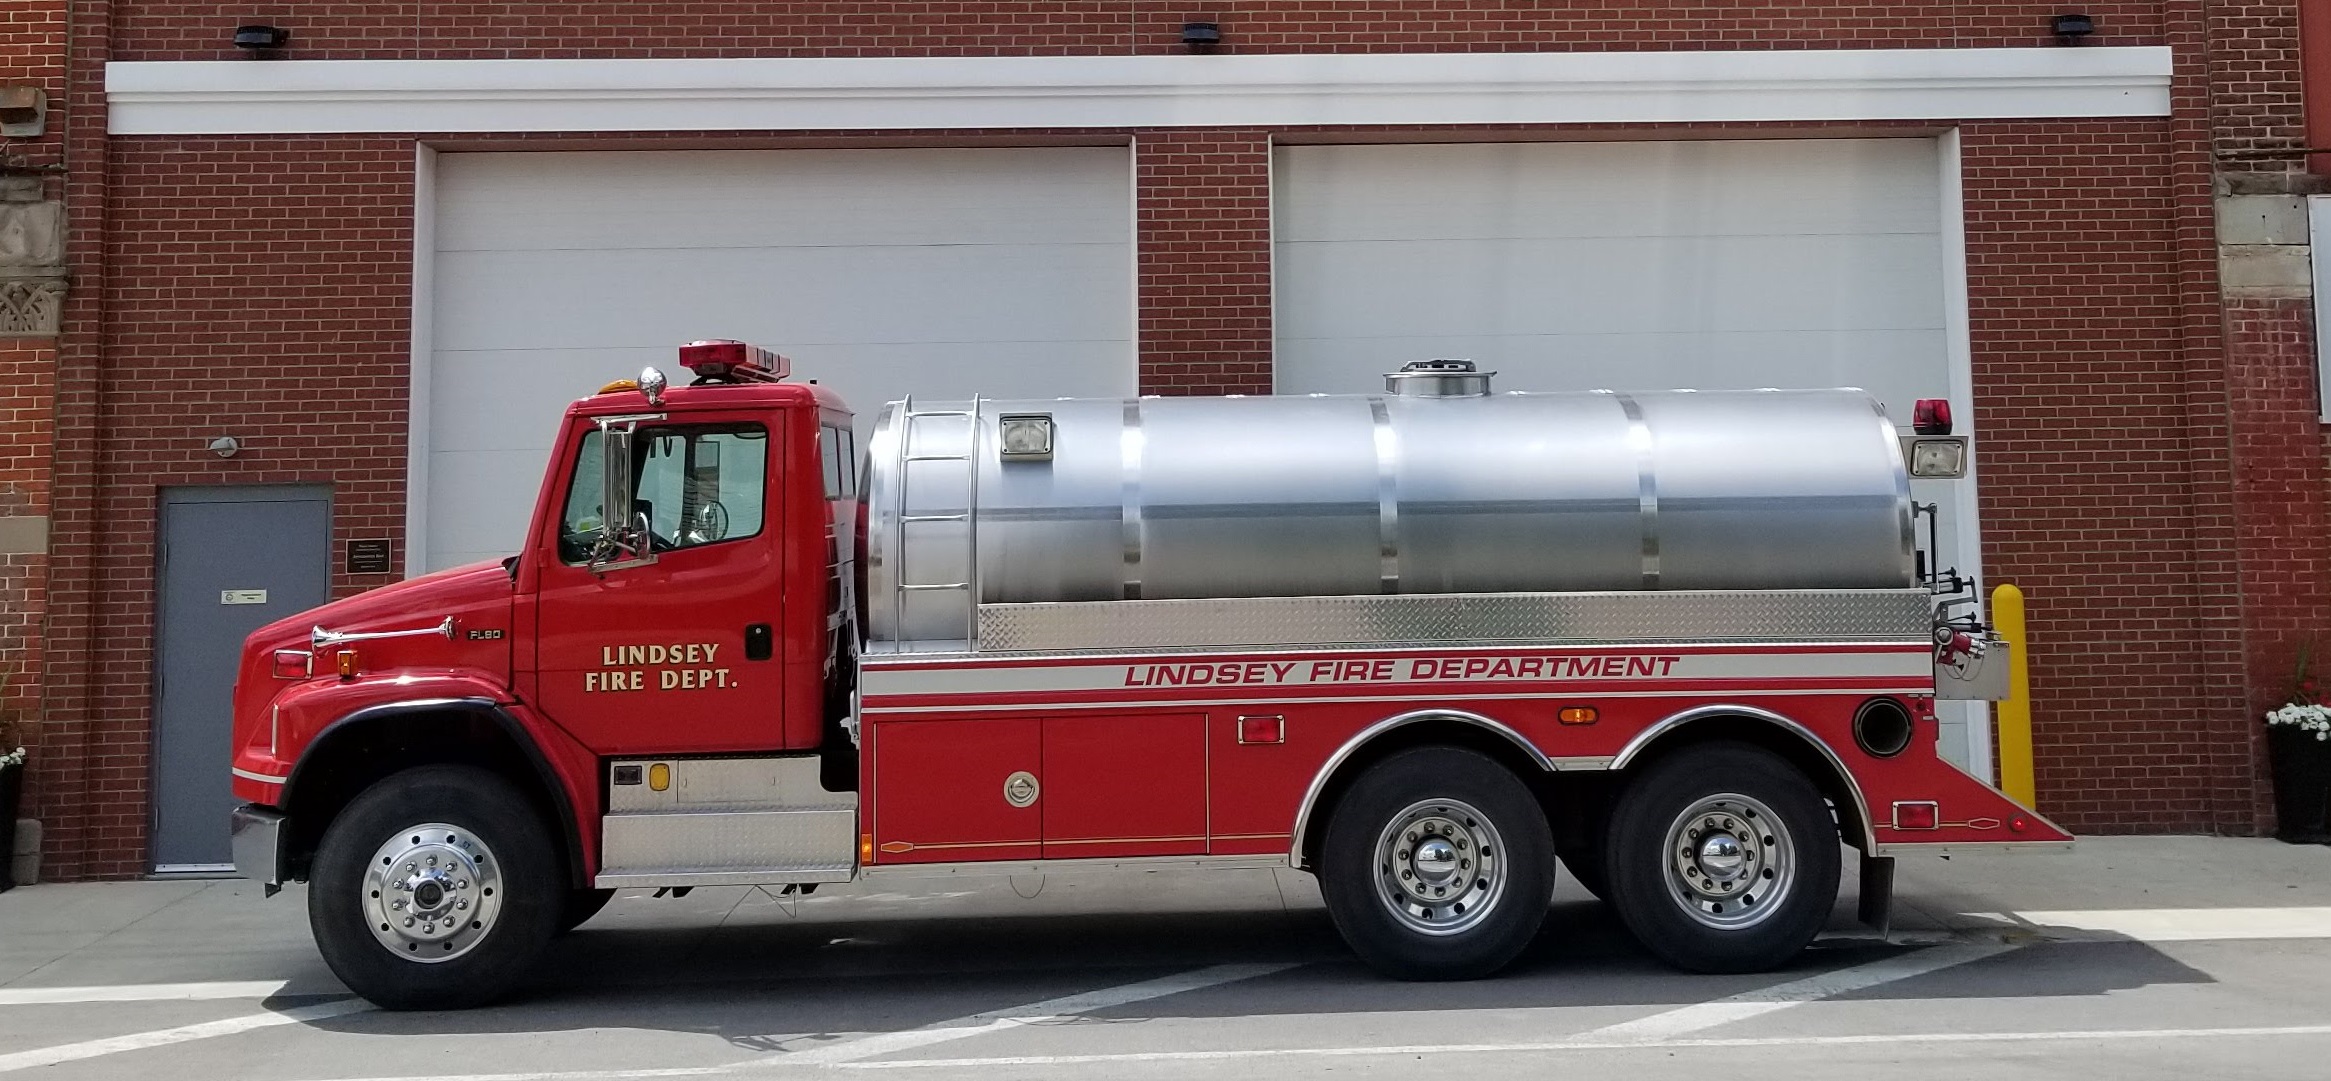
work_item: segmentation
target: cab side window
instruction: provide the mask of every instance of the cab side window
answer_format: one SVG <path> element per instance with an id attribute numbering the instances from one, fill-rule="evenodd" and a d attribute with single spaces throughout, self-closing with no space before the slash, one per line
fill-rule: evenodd
<path id="1" fill-rule="evenodd" d="M 825 486 L 825 498 L 830 500 L 856 497 L 856 471 L 854 457 L 854 434 L 850 428 L 827 425 L 820 428 L 820 446 Z"/>
<path id="2" fill-rule="evenodd" d="M 651 551 L 664 552 L 750 538 L 762 531 L 767 487 L 767 431 L 759 424 L 643 426 L 632 436 L 633 515 L 647 519 Z M 560 539 L 561 559 L 573 565 L 587 562 L 601 533 L 604 433 L 585 433 L 562 519 Z"/>

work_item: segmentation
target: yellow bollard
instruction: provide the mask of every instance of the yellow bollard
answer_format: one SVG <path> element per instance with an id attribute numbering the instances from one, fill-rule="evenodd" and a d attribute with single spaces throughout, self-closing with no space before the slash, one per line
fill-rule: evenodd
<path id="1" fill-rule="evenodd" d="M 2023 593 L 2013 584 L 2001 584 L 1992 593 L 1990 615 L 1998 637 L 2008 645 L 2010 665 L 2008 697 L 1997 704 L 1995 729 L 2002 791 L 2025 808 L 2035 807 L 2036 800 L 2028 676 L 2028 646 Z"/>

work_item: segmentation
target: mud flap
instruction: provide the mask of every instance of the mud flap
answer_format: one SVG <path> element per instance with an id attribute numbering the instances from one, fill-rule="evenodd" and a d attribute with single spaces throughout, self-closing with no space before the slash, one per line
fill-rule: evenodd
<path id="1" fill-rule="evenodd" d="M 1859 890 L 1857 916 L 1860 922 L 1875 929 L 1881 938 L 1889 937 L 1890 929 L 1895 863 L 1894 857 L 1874 856 L 1863 854 L 1860 859 Z"/>

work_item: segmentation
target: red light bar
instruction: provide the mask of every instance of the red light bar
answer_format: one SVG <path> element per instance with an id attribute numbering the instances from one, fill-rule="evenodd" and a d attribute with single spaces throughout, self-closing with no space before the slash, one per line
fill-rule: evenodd
<path id="1" fill-rule="evenodd" d="M 1953 421 L 1950 403 L 1945 399 L 1920 399 L 1915 402 L 1912 426 L 1917 435 L 1948 435 L 1952 433 Z"/>
<path id="2" fill-rule="evenodd" d="M 738 382 L 775 382 L 790 376 L 790 360 L 772 351 L 737 340 L 699 340 L 679 347 L 679 362 L 691 370 L 699 380 Z"/>

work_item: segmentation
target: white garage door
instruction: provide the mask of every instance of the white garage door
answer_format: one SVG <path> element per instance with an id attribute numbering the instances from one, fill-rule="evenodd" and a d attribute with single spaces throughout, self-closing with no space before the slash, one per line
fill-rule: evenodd
<path id="1" fill-rule="evenodd" d="M 1465 356 L 1498 373 L 1497 388 L 1548 390 L 1857 386 L 1871 391 L 1904 426 L 1916 398 L 1952 398 L 1963 427 L 1971 414 L 1964 350 L 1951 323 L 1940 144 L 1935 139 L 1299 146 L 1281 148 L 1275 163 L 1277 383 L 1280 392 L 1380 391 L 1380 375 L 1416 358 Z M 1943 505 L 1943 561 L 1976 570 L 1971 482 L 1917 482 L 1914 498 Z M 1989 754 L 1977 711 L 1946 717 L 1945 752 L 1986 772 Z"/>
<path id="2" fill-rule="evenodd" d="M 1125 395 L 1135 391 L 1129 151 L 1107 148 L 441 154 L 436 158 L 430 352 L 421 370 L 426 411 L 417 417 L 417 562 L 431 569 L 510 554 L 520 543 L 560 413 L 574 399 L 652 363 L 677 374 L 674 347 L 693 338 L 737 338 L 767 345 L 794 358 L 796 374 L 835 387 L 867 419 L 882 402 L 902 397 Z"/>

